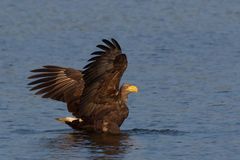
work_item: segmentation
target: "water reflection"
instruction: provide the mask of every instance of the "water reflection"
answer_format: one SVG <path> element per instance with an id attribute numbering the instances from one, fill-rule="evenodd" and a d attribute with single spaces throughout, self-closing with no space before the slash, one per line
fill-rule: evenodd
<path id="1" fill-rule="evenodd" d="M 88 154 L 90 159 L 110 159 L 108 158 L 120 159 L 124 158 L 124 155 L 129 152 L 128 151 L 132 145 L 128 134 L 127 133 L 123 133 L 119 135 L 114 135 L 98 134 L 94 133 L 76 132 L 73 132 L 69 133 L 65 133 L 60 135 L 49 141 L 48 142 L 48 148 L 61 151 L 61 150 L 65 152 L 68 151 L 77 156 L 81 157 L 81 152 L 84 152 L 85 157 L 86 155 L 86 151 Z"/>
<path id="2" fill-rule="evenodd" d="M 125 130 L 119 135 L 111 135 L 92 133 L 82 131 L 58 130 L 50 130 L 43 132 L 48 135 L 52 135 L 54 138 L 47 138 L 42 139 L 44 144 L 43 148 L 54 153 L 54 155 L 50 155 L 50 158 L 64 159 L 69 158 L 67 159 L 76 158 L 81 158 L 86 157 L 89 159 L 124 159 L 127 154 L 132 150 L 134 150 L 140 146 L 134 143 L 133 137 L 140 136 L 148 135 L 155 136 L 157 135 L 182 136 L 188 133 L 188 132 L 176 130 L 166 129 L 159 129 L 161 130 L 153 129 L 140 129 L 136 128 L 129 130 Z"/>

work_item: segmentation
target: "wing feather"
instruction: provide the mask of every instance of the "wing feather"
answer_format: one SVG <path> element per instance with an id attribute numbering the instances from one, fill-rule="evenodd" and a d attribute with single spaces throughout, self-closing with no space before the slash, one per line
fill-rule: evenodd
<path id="1" fill-rule="evenodd" d="M 30 90 L 34 91 L 37 90 L 35 94 L 38 95 L 42 95 L 43 98 L 50 98 L 56 100 L 65 102 L 68 104 L 72 103 L 72 101 L 77 100 L 79 101 L 83 91 L 84 87 L 85 84 L 83 79 L 83 75 L 81 71 L 70 68 L 61 67 L 57 66 L 47 65 L 48 66 L 43 66 L 43 68 L 37 69 L 32 70 L 31 72 L 36 73 L 28 78 L 31 79 L 37 79 L 33 81 L 28 84 L 33 86 Z M 74 107 L 73 108 L 72 110 L 76 110 L 76 105 L 70 107 Z"/>
<path id="2" fill-rule="evenodd" d="M 69 112 L 71 112 L 77 117 L 89 117 L 93 116 L 100 117 L 103 115 L 98 115 L 114 109 L 116 102 L 116 95 L 118 94 L 120 81 L 123 74 L 127 67 L 127 58 L 125 54 L 123 54 L 120 46 L 118 42 L 114 39 L 109 40 L 103 39 L 103 43 L 96 46 L 102 50 L 96 51 L 92 53 L 93 57 L 88 60 L 89 62 L 84 68 L 83 72 L 75 69 L 56 66 L 51 65 L 43 66 L 42 68 L 31 70 L 34 74 L 27 78 L 34 80 L 28 84 L 34 86 L 30 89 L 37 92 L 34 94 L 40 94 L 44 98 L 49 98 L 60 101 L 66 102 L 68 107 Z"/>
<path id="3" fill-rule="evenodd" d="M 75 116 L 80 117 L 88 117 L 94 115 L 94 113 L 100 113 L 99 110 L 104 109 L 105 103 L 114 103 L 116 99 L 114 99 L 119 91 L 119 85 L 122 75 L 127 67 L 127 59 L 126 55 L 122 53 L 121 48 L 117 41 L 111 38 L 111 43 L 109 40 L 103 39 L 102 41 L 107 45 L 97 45 L 98 48 L 102 49 L 102 51 L 95 52 L 91 55 L 97 55 L 89 59 L 90 63 L 85 66 L 83 72 L 84 76 L 85 86 L 81 99 L 79 108 L 75 115 Z M 107 105 L 110 106 L 112 105 Z"/>

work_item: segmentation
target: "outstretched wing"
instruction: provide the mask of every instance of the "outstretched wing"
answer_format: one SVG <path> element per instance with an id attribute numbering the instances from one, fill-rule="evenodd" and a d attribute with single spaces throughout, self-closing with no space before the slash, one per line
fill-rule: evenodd
<path id="1" fill-rule="evenodd" d="M 82 92 L 84 88 L 84 84 L 83 75 L 81 71 L 70 68 L 67 68 L 55 66 L 43 66 L 43 68 L 32 70 L 35 74 L 27 78 L 32 79 L 38 79 L 28 84 L 29 85 L 34 85 L 34 87 L 30 89 L 33 90 L 39 90 L 34 94 L 38 95 L 42 95 L 43 98 L 49 98 L 60 101 L 65 102 L 68 104 L 68 110 L 71 112 L 75 112 L 76 110 L 77 105 L 72 105 L 77 102 L 79 103 Z"/>
<path id="2" fill-rule="evenodd" d="M 87 117 L 91 116 L 94 111 L 100 113 L 103 107 L 110 106 L 111 107 L 110 103 L 116 102 L 116 96 L 119 90 L 119 84 L 123 73 L 127 67 L 127 60 L 126 55 L 122 53 L 120 46 L 116 40 L 112 39 L 111 38 L 111 42 L 105 39 L 101 40 L 106 44 L 104 45 L 98 45 L 96 46 L 102 50 L 98 51 L 92 53 L 92 55 L 97 55 L 89 59 L 90 63 L 83 68 L 85 69 L 83 72 L 84 76 L 85 86 L 81 99 L 80 106 L 78 112 L 75 116 L 83 117 Z"/>

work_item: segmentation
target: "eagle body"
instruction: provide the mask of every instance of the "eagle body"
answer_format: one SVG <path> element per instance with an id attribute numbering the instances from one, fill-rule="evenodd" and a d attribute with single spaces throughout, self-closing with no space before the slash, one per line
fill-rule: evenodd
<path id="1" fill-rule="evenodd" d="M 103 39 L 104 45 L 97 45 L 101 50 L 92 53 L 93 57 L 87 61 L 90 62 L 81 70 L 70 68 L 48 65 L 41 68 L 30 71 L 34 73 L 29 79 L 36 79 L 28 85 L 33 85 L 32 90 L 38 90 L 35 94 L 40 95 L 44 98 L 49 98 L 67 103 L 67 110 L 72 113 L 73 117 L 58 118 L 58 120 L 67 124 L 74 129 L 81 130 L 87 130 L 91 131 L 116 134 L 120 132 L 120 127 L 125 119 L 127 118 L 129 111 L 127 105 L 128 94 L 132 92 L 138 92 L 138 88 L 135 86 L 125 82 L 120 88 L 119 84 L 122 76 L 127 67 L 127 59 L 126 55 L 122 53 L 121 48 L 117 41 L 113 39 L 109 40 Z"/>

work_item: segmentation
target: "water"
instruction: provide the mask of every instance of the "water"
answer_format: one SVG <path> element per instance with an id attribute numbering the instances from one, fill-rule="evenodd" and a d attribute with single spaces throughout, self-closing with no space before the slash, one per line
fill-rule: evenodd
<path id="1" fill-rule="evenodd" d="M 240 39 L 240 2 L 236 0 L 227 1 L 223 0 L 216 1 L 212 0 L 190 1 L 159 0 L 143 1 L 138 0 L 125 2 L 119 1 L 79 1 L 55 0 L 51 1 L 1 0 L 0 5 L 0 129 L 0 160 L 14 159 L 18 160 L 67 159 L 166 159 L 180 160 L 184 159 L 199 160 L 240 160 L 240 109 L 239 105 L 240 97 L 240 47 L 239 43 Z M 124 51 L 128 55 L 129 65 L 122 82 L 129 82 L 137 85 L 141 89 L 139 94 L 130 95 L 129 100 L 130 115 L 121 128 L 123 133 L 119 136 L 90 135 L 72 130 L 67 126 L 54 121 L 56 117 L 69 116 L 63 103 L 44 99 L 33 95 L 27 88 L 29 70 L 48 64 L 81 68 L 85 65 L 90 53 L 96 50 L 95 45 L 99 43 L 102 38 L 110 38 L 115 37 L 120 43 Z"/>

